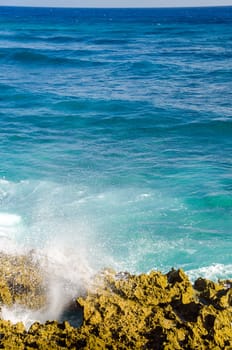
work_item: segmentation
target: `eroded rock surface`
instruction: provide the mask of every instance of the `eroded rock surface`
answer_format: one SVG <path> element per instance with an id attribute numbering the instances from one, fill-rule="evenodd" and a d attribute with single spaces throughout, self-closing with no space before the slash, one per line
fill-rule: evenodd
<path id="1" fill-rule="evenodd" d="M 196 349 L 209 350 L 232 349 L 232 294 L 231 281 L 226 281 L 219 283 L 200 278 L 192 285 L 182 270 L 173 270 L 164 275 L 159 272 L 152 272 L 148 274 L 132 275 L 125 273 L 118 274 L 113 271 L 106 270 L 96 277 L 90 290 L 86 292 L 86 296 L 78 297 L 77 302 L 83 309 L 83 325 L 79 328 L 72 327 L 67 321 L 61 323 L 54 321 L 49 321 L 44 324 L 34 323 L 27 332 L 21 322 L 13 326 L 9 321 L 0 320 L 0 348 L 5 349 L 101 349 L 163 349 L 167 350 L 180 349 Z M 12 302 L 17 299 L 16 295 L 9 297 L 3 283 L 0 288 L 1 302 Z"/>
<path id="2" fill-rule="evenodd" d="M 38 309 L 45 305 L 46 301 L 46 291 L 43 273 L 33 254 L 13 256 L 1 253 L 0 256 L 0 305 L 12 306 L 14 303 L 32 309 Z"/>
<path id="3" fill-rule="evenodd" d="M 94 349 L 94 344 L 99 344 L 97 348 L 122 349 L 217 349 L 232 349 L 232 293 L 231 284 L 225 283 L 218 284 L 204 279 L 198 279 L 193 286 L 182 270 L 173 270 L 164 276 L 158 272 L 152 272 L 147 275 L 132 276 L 128 274 L 118 275 L 112 272 L 103 274 L 101 284 L 98 280 L 96 290 L 88 294 L 87 298 L 79 298 L 78 302 L 84 307 L 84 322 L 79 331 L 86 349 Z"/>

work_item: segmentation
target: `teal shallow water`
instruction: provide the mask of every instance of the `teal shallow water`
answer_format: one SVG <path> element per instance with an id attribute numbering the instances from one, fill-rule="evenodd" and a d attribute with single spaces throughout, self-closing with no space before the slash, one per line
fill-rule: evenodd
<path id="1" fill-rule="evenodd" d="M 232 66 L 231 31 L 232 7 L 217 9 L 141 10 L 69 10 L 0 8 L 0 61 L 1 65 L 0 78 L 0 218 L 1 246 L 3 250 L 35 248 L 55 262 L 75 267 L 66 279 L 74 279 L 88 269 L 96 271 L 104 266 L 135 272 L 145 272 L 154 269 L 168 270 L 172 267 L 182 267 L 193 277 L 201 275 L 211 278 L 232 277 L 231 249 L 232 245 L 232 174 L 231 170 L 232 128 L 231 80 Z M 73 263 L 78 256 L 78 264 Z"/>

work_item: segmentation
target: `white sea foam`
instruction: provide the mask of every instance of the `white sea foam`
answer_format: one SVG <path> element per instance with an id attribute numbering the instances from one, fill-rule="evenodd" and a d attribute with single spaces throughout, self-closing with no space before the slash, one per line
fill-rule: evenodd
<path id="1" fill-rule="evenodd" d="M 5 306 L 1 308 L 1 317 L 11 321 L 14 323 L 22 321 L 28 329 L 31 324 L 37 321 L 42 323 L 48 320 L 59 320 L 67 305 L 71 302 L 75 301 L 76 297 L 83 294 L 88 285 L 90 285 L 95 270 L 90 266 L 86 258 L 86 253 L 84 247 L 77 246 L 71 247 L 68 243 L 52 241 L 42 249 L 32 251 L 41 268 L 41 272 L 43 273 L 46 286 L 47 302 L 45 306 L 39 310 L 30 310 L 19 305 L 14 305 L 10 307 Z"/>
<path id="2" fill-rule="evenodd" d="M 88 283 L 93 272 L 88 263 L 85 252 L 85 245 L 88 245 L 88 227 L 80 221 L 78 217 L 73 220 L 73 213 L 69 219 L 67 207 L 75 197 L 65 193 L 65 189 L 55 184 L 47 182 L 20 182 L 16 183 L 1 179 L 0 182 L 0 203 L 1 207 L 0 216 L 0 251 L 11 255 L 26 254 L 33 248 L 35 256 L 41 266 L 41 271 L 44 271 L 44 276 L 47 287 L 47 298 L 48 302 L 45 308 L 37 311 L 28 310 L 18 305 L 13 305 L 13 308 L 1 307 L 1 313 L 3 318 L 8 319 L 15 323 L 22 320 L 28 328 L 31 324 L 36 321 L 44 322 L 48 319 L 59 319 L 67 303 L 78 295 Z M 77 195 L 82 196 L 83 192 Z"/>
<path id="3" fill-rule="evenodd" d="M 82 293 L 84 288 L 91 284 L 92 276 L 103 267 L 112 267 L 119 271 L 127 271 L 135 273 L 146 272 L 151 269 L 157 269 L 166 272 L 172 267 L 182 267 L 189 270 L 189 274 L 192 280 L 200 276 L 214 279 L 227 277 L 231 275 L 232 267 L 228 265 L 215 265 L 190 271 L 191 266 L 196 266 L 200 256 L 204 253 L 207 242 L 192 238 L 191 223 L 187 222 L 190 227 L 185 226 L 185 220 L 179 228 L 184 232 L 190 232 L 190 235 L 178 237 L 172 231 L 176 228 L 175 217 L 177 211 L 186 212 L 185 204 L 179 198 L 171 197 L 169 194 L 147 188 L 137 189 L 132 188 L 100 191 L 71 184 L 59 184 L 47 181 L 23 181 L 16 183 L 0 180 L 0 250 L 6 252 L 14 254 L 25 253 L 33 249 L 47 280 L 47 291 L 48 303 L 45 308 L 37 311 L 26 310 L 16 305 L 12 308 L 3 307 L 2 312 L 3 317 L 12 321 L 21 320 L 28 326 L 35 321 L 43 322 L 48 319 L 59 319 L 63 312 L 67 303 Z M 167 232 L 155 232 L 164 221 Z M 166 222 L 166 217 L 171 214 L 171 220 Z M 212 263 L 210 259 L 205 263 Z"/>
<path id="4" fill-rule="evenodd" d="M 197 268 L 199 269 L 195 269 L 187 271 L 186 272 L 192 281 L 194 281 L 199 277 L 201 277 L 209 279 L 215 281 L 217 281 L 221 279 L 232 279 L 232 264 L 226 264 L 228 265 L 222 264 L 211 264 L 213 265 Z"/>
<path id="5" fill-rule="evenodd" d="M 90 282 L 93 275 L 98 269 L 96 262 L 98 254 L 97 249 L 94 245 L 94 232 L 86 219 L 76 214 L 76 208 L 81 205 L 78 201 L 86 194 L 78 188 L 76 192 L 68 186 L 64 187 L 48 182 L 28 182 L 12 183 L 5 180 L 0 180 L 0 188 L 3 194 L 1 206 L 8 212 L 0 212 L 0 251 L 10 254 L 26 254 L 32 249 L 36 259 L 39 263 L 46 283 L 47 299 L 46 307 L 40 310 L 32 311 L 18 305 L 14 305 L 10 308 L 4 306 L 1 310 L 2 317 L 15 323 L 22 320 L 27 328 L 35 321 L 43 322 L 49 319 L 59 319 L 68 303 L 80 295 Z M 88 254 L 91 249 L 94 255 Z"/>
<path id="6" fill-rule="evenodd" d="M 21 217 L 18 215 L 6 213 L 0 213 L 0 227 L 14 227 L 19 224 L 21 223 Z"/>
<path id="7" fill-rule="evenodd" d="M 1 178 L 0 181 L 0 185 L 6 185 L 10 184 L 10 182 L 4 178 Z"/>
<path id="8" fill-rule="evenodd" d="M 20 249 L 16 244 L 17 236 L 20 235 L 23 229 L 22 221 L 20 216 L 18 215 L 7 213 L 0 213 L 0 251 L 3 251 L 7 253 L 11 253 L 15 252 Z"/>
<path id="9" fill-rule="evenodd" d="M 19 322 L 23 322 L 26 328 L 29 329 L 29 328 L 35 321 L 44 322 L 49 319 L 49 314 L 45 311 L 47 310 L 41 310 L 37 311 L 28 309 L 16 304 L 11 307 L 3 306 L 1 308 L 1 317 L 6 320 L 10 320 L 13 324 L 15 324 Z"/>

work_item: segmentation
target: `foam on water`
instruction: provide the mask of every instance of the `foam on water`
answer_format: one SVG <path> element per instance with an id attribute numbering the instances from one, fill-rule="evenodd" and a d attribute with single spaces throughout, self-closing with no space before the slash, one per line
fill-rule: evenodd
<path id="1" fill-rule="evenodd" d="M 34 256 L 40 265 L 41 272 L 44 276 L 44 280 L 46 284 L 47 301 L 45 306 L 39 310 L 30 310 L 17 304 L 10 307 L 5 306 L 1 308 L 1 314 L 4 319 L 10 320 L 14 323 L 19 321 L 23 321 L 27 328 L 35 321 L 44 322 L 47 320 L 59 320 L 65 309 L 70 303 L 74 303 L 77 296 L 82 295 L 85 290 L 91 283 L 93 276 L 96 271 L 91 268 L 88 262 L 85 258 L 85 254 L 80 246 L 73 247 L 57 242 L 55 239 L 50 245 L 36 251 L 33 251 Z M 21 252 L 25 254 L 27 251 L 26 247 Z M 15 254 L 19 254 L 18 250 Z"/>
<path id="2" fill-rule="evenodd" d="M 17 240 L 17 236 L 21 234 L 23 230 L 23 228 L 21 218 L 19 215 L 7 213 L 0 213 L 0 251 L 7 253 L 16 253 L 20 248 L 15 244 Z"/>
<path id="3" fill-rule="evenodd" d="M 14 322 L 21 320 L 29 327 L 33 322 L 38 321 L 43 322 L 48 319 L 59 319 L 68 303 L 80 294 L 89 284 L 94 273 L 98 271 L 93 257 L 89 254 L 89 250 L 94 247 L 93 238 L 93 234 L 84 222 L 78 218 L 74 219 L 71 213 L 69 218 L 68 215 L 70 202 L 65 197 L 65 193 L 58 184 L 36 182 L 31 181 L 15 183 L 4 180 L 0 182 L 1 191 L 5 193 L 5 206 L 15 211 L 19 211 L 21 215 L 6 213 L 0 213 L 0 250 L 11 255 L 29 254 L 33 248 L 33 253 L 40 265 L 45 278 L 47 289 L 47 304 L 44 309 L 35 311 L 27 310 L 21 306 L 15 305 L 11 308 L 3 307 L 1 312 L 3 318 L 8 319 Z M 25 200 L 22 206 L 22 200 L 21 195 Z M 64 199 L 61 201 L 60 195 Z M 78 194 L 82 195 L 81 190 Z"/>
<path id="4" fill-rule="evenodd" d="M 225 265 L 223 264 L 212 264 L 214 265 L 202 267 L 197 269 L 186 271 L 191 280 L 194 281 L 199 277 L 201 277 L 212 280 L 216 282 L 219 280 L 230 279 L 232 279 L 232 264 Z"/>
<path id="5" fill-rule="evenodd" d="M 0 213 L 0 226 L 4 228 L 5 227 L 13 227 L 19 224 L 20 224 L 21 220 L 20 216 L 12 214 L 6 213 Z"/>
<path id="6" fill-rule="evenodd" d="M 1 316 L 14 322 L 22 319 L 28 328 L 35 321 L 43 322 L 47 319 L 60 319 L 68 303 L 82 293 L 85 288 L 90 285 L 94 274 L 104 267 L 112 267 L 119 271 L 127 271 L 137 273 L 157 269 L 166 272 L 173 266 L 177 268 L 182 267 L 187 271 L 192 279 L 202 276 L 214 279 L 227 277 L 231 275 L 231 265 L 213 264 L 206 267 L 195 268 L 199 263 L 203 252 L 205 248 L 211 249 L 212 242 L 201 239 L 196 241 L 190 233 L 184 237 L 173 235 L 173 238 L 166 233 L 162 236 L 157 231 L 161 222 L 165 219 L 167 232 L 172 232 L 173 221 L 183 215 L 188 209 L 184 203 L 179 199 L 160 191 L 128 188 L 120 191 L 111 190 L 94 192 L 91 188 L 77 186 L 76 184 L 61 184 L 48 181 L 28 181 L 12 182 L 4 180 L 0 184 L 0 190 L 5 193 L 1 205 L 9 211 L 0 213 L 1 245 L 1 250 L 13 254 L 27 253 L 32 250 L 41 266 L 41 270 L 46 272 L 48 302 L 45 308 L 37 311 L 26 310 L 16 305 L 11 308 L 3 307 Z M 152 205 L 153 211 L 149 212 Z"/>
<path id="7" fill-rule="evenodd" d="M 189 267 L 201 263 L 201 256 L 204 247 L 214 255 L 219 243 L 224 250 L 223 236 L 218 235 L 218 228 L 213 230 L 208 222 L 208 212 L 192 210 L 184 201 L 171 193 L 166 193 L 165 189 L 156 190 L 147 188 L 138 189 L 130 187 L 116 190 L 112 188 L 104 191 L 72 184 L 57 183 L 46 181 L 31 181 L 22 182 L 4 182 L 0 188 L 4 187 L 5 197 L 1 205 L 7 212 L 0 213 L 0 222 L 1 236 L 19 246 L 45 252 L 42 254 L 48 256 L 51 249 L 57 247 L 55 257 L 61 250 L 65 256 L 65 250 L 72 256 L 85 261 L 88 267 L 96 271 L 101 268 L 109 265 L 135 272 L 147 271 L 153 268 L 167 268 L 181 264 Z M 206 259 L 213 262 L 215 256 L 208 255 Z"/>

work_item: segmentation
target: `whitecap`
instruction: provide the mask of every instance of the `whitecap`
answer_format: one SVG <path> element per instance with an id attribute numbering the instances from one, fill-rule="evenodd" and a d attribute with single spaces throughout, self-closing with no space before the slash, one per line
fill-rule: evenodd
<path id="1" fill-rule="evenodd" d="M 13 227 L 21 223 L 21 217 L 19 215 L 7 213 L 0 213 L 0 227 Z"/>
<path id="2" fill-rule="evenodd" d="M 20 250 L 16 243 L 17 239 L 17 238 L 21 233 L 23 228 L 22 221 L 21 217 L 19 215 L 7 213 L 0 213 L 0 251 L 2 251 L 6 253 L 11 253 L 17 251 L 17 249 Z"/>
<path id="3" fill-rule="evenodd" d="M 215 281 L 226 279 L 231 279 L 232 277 L 232 264 L 218 264 L 216 263 L 209 266 L 199 267 L 201 268 L 194 269 L 187 271 L 186 272 L 189 277 L 191 281 L 195 281 L 196 279 L 200 277 L 208 279 Z"/>

